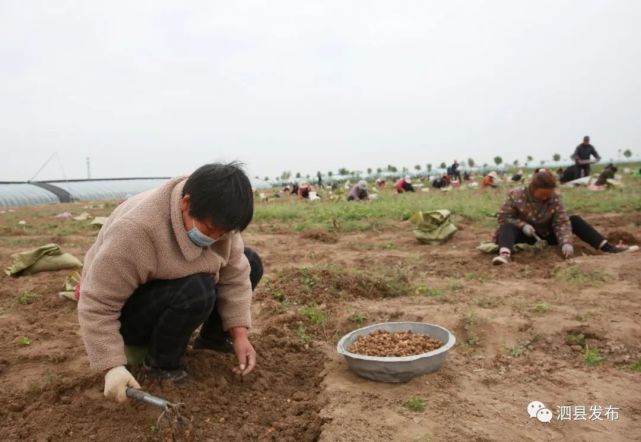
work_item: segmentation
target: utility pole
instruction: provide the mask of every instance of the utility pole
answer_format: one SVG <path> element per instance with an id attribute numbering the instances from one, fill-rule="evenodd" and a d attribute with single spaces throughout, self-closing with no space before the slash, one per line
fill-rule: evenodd
<path id="1" fill-rule="evenodd" d="M 91 174 L 90 161 L 90 157 L 86 157 L 86 165 L 87 175 L 87 179 L 91 179 Z"/>

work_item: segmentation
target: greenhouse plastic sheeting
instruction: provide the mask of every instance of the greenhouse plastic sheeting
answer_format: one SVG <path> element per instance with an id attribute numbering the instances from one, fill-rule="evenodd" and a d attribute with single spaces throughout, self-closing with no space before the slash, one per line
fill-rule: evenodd
<path id="1" fill-rule="evenodd" d="M 24 183 L 26 184 L 0 184 L 0 207 L 10 207 L 57 203 L 59 202 L 58 197 L 52 193 L 35 185 Z"/>
<path id="2" fill-rule="evenodd" d="M 50 183 L 65 190 L 70 193 L 73 200 L 87 201 L 98 200 L 115 200 L 124 199 L 159 186 L 166 182 L 168 179 L 141 179 L 139 180 L 106 180 L 84 181 L 56 182 Z"/>
<path id="3" fill-rule="evenodd" d="M 140 193 L 160 186 L 167 182 L 170 178 L 137 178 L 133 179 L 76 180 L 70 181 L 45 181 L 32 184 L 28 183 L 8 183 L 0 184 L 0 207 L 7 206 L 24 206 L 42 204 L 58 203 L 62 200 L 52 192 L 60 188 L 59 194 L 64 196 L 67 200 L 78 201 L 123 200 Z M 253 190 L 272 188 L 270 184 L 262 180 L 250 179 Z M 47 187 L 53 191 L 46 190 Z"/>

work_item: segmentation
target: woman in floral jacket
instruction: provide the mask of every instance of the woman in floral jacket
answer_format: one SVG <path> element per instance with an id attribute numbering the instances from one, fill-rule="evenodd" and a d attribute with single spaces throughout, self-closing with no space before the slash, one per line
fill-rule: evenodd
<path id="1" fill-rule="evenodd" d="M 631 247 L 621 244 L 615 245 L 610 243 L 597 231 L 578 215 L 569 216 L 564 207 L 560 195 L 556 193 L 557 181 L 553 174 L 543 168 L 534 175 L 529 186 L 513 190 L 508 195 L 499 212 L 499 227 L 496 233 L 495 240 L 499 246 L 499 255 L 492 260 L 494 266 L 509 263 L 514 243 L 525 243 L 534 244 L 538 238 L 544 239 L 550 244 L 559 245 L 565 258 L 569 258 L 574 254 L 572 233 L 576 234 L 579 238 L 598 250 L 608 253 L 615 253 L 638 250 L 638 246 Z"/>

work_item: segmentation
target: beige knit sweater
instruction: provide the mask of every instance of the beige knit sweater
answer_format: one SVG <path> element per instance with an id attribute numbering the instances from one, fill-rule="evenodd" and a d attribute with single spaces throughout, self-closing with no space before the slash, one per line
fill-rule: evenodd
<path id="1" fill-rule="evenodd" d="M 119 317 L 124 304 L 137 287 L 149 281 L 159 279 L 176 279 L 197 273 L 210 272 L 217 285 L 217 303 L 225 330 L 234 327 L 251 325 L 250 307 L 252 292 L 249 276 L 250 268 L 244 253 L 244 245 L 240 233 L 231 234 L 206 249 L 194 245 L 188 237 L 179 205 L 186 177 L 179 177 L 171 180 L 162 186 L 132 197 L 117 207 L 102 227 L 96 240 L 85 256 L 78 310 L 80 330 L 89 358 L 90 366 L 99 371 L 126 364 L 123 339 L 119 331 L 120 327 Z"/>

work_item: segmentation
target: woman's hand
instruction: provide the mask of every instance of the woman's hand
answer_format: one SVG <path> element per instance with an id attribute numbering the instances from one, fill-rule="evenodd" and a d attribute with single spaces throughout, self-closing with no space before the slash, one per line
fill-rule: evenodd
<path id="1" fill-rule="evenodd" d="M 573 256 L 574 252 L 573 246 L 570 244 L 564 244 L 562 247 L 562 253 L 566 259 L 570 258 Z"/>
<path id="2" fill-rule="evenodd" d="M 529 224 L 525 224 L 522 228 L 523 233 L 527 236 L 529 237 L 533 237 L 536 232 L 533 226 Z"/>

